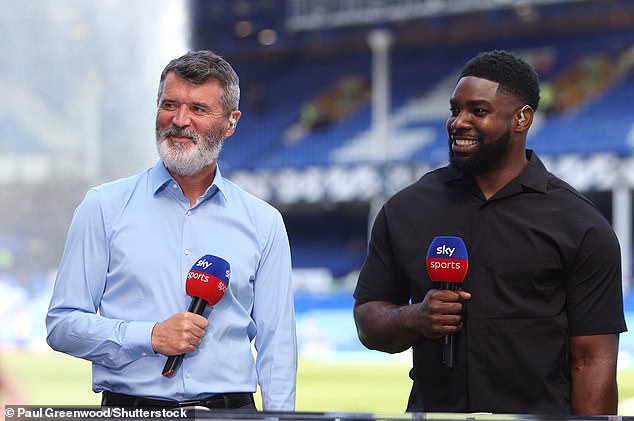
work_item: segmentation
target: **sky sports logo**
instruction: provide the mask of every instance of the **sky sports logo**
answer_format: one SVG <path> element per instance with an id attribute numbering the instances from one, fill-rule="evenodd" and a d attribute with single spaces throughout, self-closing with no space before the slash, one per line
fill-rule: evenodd
<path id="1" fill-rule="evenodd" d="M 207 282 L 211 279 L 209 276 L 205 276 L 205 274 L 210 275 L 211 277 L 218 278 L 224 282 L 228 283 L 230 276 L 230 267 L 227 261 L 219 257 L 211 255 L 205 255 L 196 262 L 188 274 L 187 279 L 199 280 L 203 282 Z"/>
<path id="2" fill-rule="evenodd" d="M 209 282 L 211 276 L 203 272 L 196 271 L 190 270 L 187 276 L 187 280 L 198 280 L 204 282 Z"/>
<path id="3" fill-rule="evenodd" d="M 225 290 L 228 281 L 217 277 L 212 274 L 205 273 L 200 271 L 190 270 L 187 275 L 186 281 L 189 282 L 196 281 L 200 281 L 206 283 L 210 282 L 212 280 L 216 280 L 218 283 L 223 285 Z M 224 277 L 229 278 L 229 270 L 227 270 Z"/>
<path id="4" fill-rule="evenodd" d="M 208 262 L 204 257 L 197 262 L 195 266 L 197 267 L 201 267 L 203 270 L 207 269 L 214 264 L 212 263 L 214 262 Z"/>
<path id="5" fill-rule="evenodd" d="M 459 237 L 439 236 L 434 238 L 428 250 L 426 261 L 426 265 L 428 273 L 432 281 L 437 282 L 462 282 L 466 275 L 468 268 L 468 256 L 466 247 L 463 240 Z"/>
<path id="6" fill-rule="evenodd" d="M 185 289 L 186 294 L 192 297 L 202 298 L 210 305 L 215 305 L 225 294 L 228 288 L 230 273 L 230 265 L 227 261 L 220 257 L 212 255 L 205 255 L 196 261 L 188 273 L 186 278 Z"/>

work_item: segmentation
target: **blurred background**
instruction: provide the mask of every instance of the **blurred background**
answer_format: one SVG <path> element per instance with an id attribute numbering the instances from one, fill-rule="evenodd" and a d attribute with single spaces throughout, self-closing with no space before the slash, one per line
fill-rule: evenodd
<path id="1" fill-rule="evenodd" d="M 410 354 L 389 355 L 368 351 L 359 343 L 352 318 L 352 292 L 366 249 L 369 228 L 384 199 L 430 170 L 446 163 L 448 100 L 463 63 L 482 50 L 508 49 L 522 56 L 538 70 L 542 84 L 542 101 L 528 141 L 551 170 L 591 198 L 611 222 L 621 241 L 626 309 L 630 326 L 632 266 L 634 151 L 634 0 L 151 0 L 0 0 L 0 317 L 0 403 L 79 403 L 99 401 L 67 394 L 57 399 L 38 389 L 37 383 L 52 376 L 69 384 L 78 378 L 81 392 L 90 394 L 90 368 L 51 352 L 45 342 L 44 317 L 72 213 L 89 187 L 143 170 L 156 161 L 154 122 L 159 74 L 169 60 L 193 49 L 211 49 L 228 59 L 242 80 L 241 118 L 236 134 L 227 141 L 219 161 L 224 176 L 280 209 L 287 225 L 293 255 L 300 364 L 299 410 L 404 410 Z M 326 366 L 342 373 L 343 367 L 393 368 L 381 376 L 395 376 L 398 386 L 377 379 L 365 381 L 360 373 L 348 374 L 384 396 L 388 389 L 397 391 L 395 404 L 348 396 L 335 408 L 304 402 L 309 375 L 323 374 Z M 633 370 L 634 335 L 621 335 L 619 374 Z M 620 413 L 634 413 L 628 392 L 622 387 Z"/>

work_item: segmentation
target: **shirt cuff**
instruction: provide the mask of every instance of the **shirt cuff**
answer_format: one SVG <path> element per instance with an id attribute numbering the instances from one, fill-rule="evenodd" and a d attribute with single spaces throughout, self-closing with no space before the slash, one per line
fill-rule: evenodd
<path id="1" fill-rule="evenodd" d="M 157 322 L 152 321 L 144 322 L 135 321 L 133 322 L 128 322 L 127 325 L 124 341 L 124 346 L 128 351 L 129 357 L 134 360 L 148 356 L 154 356 L 155 354 L 154 350 L 152 349 L 151 338 L 153 328 Z"/>

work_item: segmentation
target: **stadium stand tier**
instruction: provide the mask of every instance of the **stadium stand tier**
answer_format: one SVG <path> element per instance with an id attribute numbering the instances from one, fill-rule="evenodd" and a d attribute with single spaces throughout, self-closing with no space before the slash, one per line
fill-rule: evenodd
<path id="1" fill-rule="evenodd" d="M 624 174 L 628 184 L 634 187 L 634 175 L 628 176 L 634 137 L 634 114 L 628 106 L 634 94 L 634 3 L 622 0 L 545 2 L 527 9 L 500 6 L 486 10 L 422 17 L 351 25 L 324 25 L 304 31 L 293 26 L 292 4 L 301 2 L 272 0 L 251 2 L 193 1 L 193 46 L 217 50 L 234 64 L 241 78 L 243 115 L 237 133 L 226 142 L 220 162 L 223 173 L 248 190 L 280 207 L 285 217 L 297 268 L 326 268 L 336 277 L 358 269 L 364 258 L 368 227 L 378 206 L 384 198 L 420 176 L 425 171 L 447 163 L 447 138 L 445 122 L 449 114 L 448 100 L 464 62 L 482 50 L 511 49 L 533 64 L 542 81 L 542 100 L 528 140 L 528 146 L 538 151 L 552 171 L 599 200 L 609 220 L 612 216 L 611 198 L 599 193 L 613 189 L 616 178 Z M 393 34 L 389 52 L 389 116 L 386 147 L 378 149 L 372 120 L 373 56 L 367 37 L 375 29 L 386 30 Z M 276 41 L 268 46 L 259 45 L 257 32 L 269 28 L 276 32 Z M 248 22 L 249 34 L 236 35 Z"/>
<path id="2" fill-rule="evenodd" d="M 480 51 L 499 48 L 510 49 L 522 55 L 538 69 L 543 87 L 541 107 L 528 144 L 544 155 L 612 153 L 623 156 L 629 154 L 632 148 L 628 141 L 634 120 L 634 115 L 628 107 L 634 92 L 634 29 L 623 30 L 606 30 L 585 34 L 480 43 L 455 49 L 442 47 L 394 48 L 391 55 L 391 103 L 387 161 L 391 163 L 418 162 L 439 165 L 446 160 L 447 152 L 445 122 L 448 115 L 448 98 L 457 79 L 457 73 L 466 59 Z M 238 135 L 225 145 L 223 163 L 231 170 L 280 169 L 290 167 L 329 166 L 343 164 L 356 165 L 375 161 L 372 145 L 372 117 L 369 93 L 371 80 L 370 51 L 299 57 L 257 82 L 258 104 L 249 103 L 251 84 L 245 87 L 244 115 Z M 318 121 L 310 120 L 310 105 L 315 113 L 324 116 Z M 329 112 L 329 108 L 338 108 L 339 113 Z"/>

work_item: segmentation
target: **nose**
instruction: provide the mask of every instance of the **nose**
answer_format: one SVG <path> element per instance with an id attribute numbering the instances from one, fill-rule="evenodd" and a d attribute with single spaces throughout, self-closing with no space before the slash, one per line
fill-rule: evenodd
<path id="1" fill-rule="evenodd" d="M 172 121 L 175 126 L 181 127 L 185 127 L 191 124 L 191 119 L 189 113 L 189 109 L 186 104 L 182 104 L 175 112 Z"/>
<path id="2" fill-rule="evenodd" d="M 464 112 L 461 112 L 454 116 L 451 116 L 447 121 L 447 128 L 451 131 L 466 127 L 468 127 L 470 123 Z"/>

